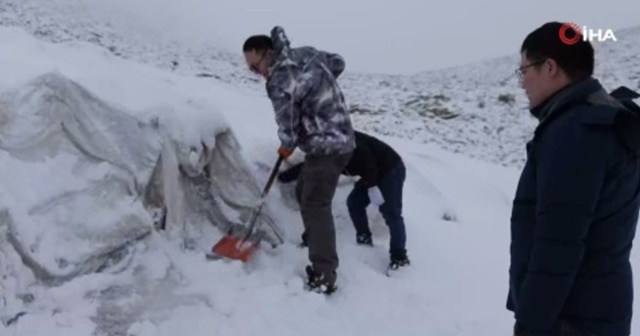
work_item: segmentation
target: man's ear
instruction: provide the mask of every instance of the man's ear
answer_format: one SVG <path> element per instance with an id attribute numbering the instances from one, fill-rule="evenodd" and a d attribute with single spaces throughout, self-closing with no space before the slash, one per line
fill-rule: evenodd
<path id="1" fill-rule="evenodd" d="M 554 59 L 550 58 L 548 58 L 543 65 L 543 71 L 547 71 L 549 75 L 553 77 L 559 75 L 561 71 L 561 70 L 557 63 Z"/>

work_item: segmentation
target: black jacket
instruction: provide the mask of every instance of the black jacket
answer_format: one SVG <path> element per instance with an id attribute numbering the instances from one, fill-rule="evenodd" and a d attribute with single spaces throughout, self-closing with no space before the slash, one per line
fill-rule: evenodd
<path id="1" fill-rule="evenodd" d="M 377 185 L 385 174 L 402 162 L 401 156 L 387 144 L 374 137 L 355 130 L 355 137 L 356 147 L 347 165 L 342 172 L 343 175 L 361 177 L 356 184 L 359 187 L 369 188 Z M 302 164 L 298 164 L 279 174 L 278 177 L 281 182 L 290 182 L 296 179 L 302 169 Z"/>
<path id="2" fill-rule="evenodd" d="M 511 244 L 510 285 L 507 308 L 515 313 L 517 335 L 555 335 L 560 325 L 569 324 L 589 335 L 626 336 L 630 334 L 633 302 L 633 286 L 630 254 L 638 220 L 640 204 L 640 112 L 625 108 L 606 93 L 596 79 L 590 79 L 572 85 L 557 94 L 541 108 L 531 110 L 541 121 L 527 147 L 527 161 L 518 183 L 511 216 Z"/>
<path id="3" fill-rule="evenodd" d="M 380 140 L 372 136 L 356 131 L 355 133 L 356 147 L 347 165 L 342 172 L 343 175 L 352 176 L 361 176 L 357 183 L 359 187 L 370 188 L 377 185 L 385 174 L 402 162 L 401 158 L 397 152 L 387 144 Z"/>

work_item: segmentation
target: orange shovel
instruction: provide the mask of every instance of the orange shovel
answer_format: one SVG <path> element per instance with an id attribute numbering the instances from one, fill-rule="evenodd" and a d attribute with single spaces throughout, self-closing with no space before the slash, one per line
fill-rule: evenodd
<path id="1" fill-rule="evenodd" d="M 212 254 L 206 255 L 210 259 L 227 258 L 235 260 L 240 260 L 244 262 L 248 261 L 258 248 L 261 240 L 261 234 L 258 238 L 252 237 L 255 226 L 259 215 L 266 201 L 266 197 L 274 181 L 284 157 L 280 155 L 273 169 L 261 196 L 259 203 L 253 211 L 250 218 L 246 233 L 241 237 L 233 235 L 231 230 L 219 241 L 212 247 Z"/>

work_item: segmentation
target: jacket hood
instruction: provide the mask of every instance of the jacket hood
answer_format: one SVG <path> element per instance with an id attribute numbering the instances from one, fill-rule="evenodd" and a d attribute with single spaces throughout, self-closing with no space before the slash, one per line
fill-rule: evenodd
<path id="1" fill-rule="evenodd" d="M 276 66 L 290 64 L 294 64 L 291 58 L 291 51 L 290 42 L 283 28 L 279 26 L 275 26 L 271 31 L 270 36 L 272 40 L 273 50 L 273 56 L 269 65 L 271 72 Z"/>
<path id="2" fill-rule="evenodd" d="M 288 38 L 285 33 L 284 29 L 280 26 L 276 26 L 271 30 L 270 37 L 271 37 L 274 51 L 275 54 L 278 55 L 282 54 L 283 52 L 287 52 L 290 47 L 290 42 Z"/>

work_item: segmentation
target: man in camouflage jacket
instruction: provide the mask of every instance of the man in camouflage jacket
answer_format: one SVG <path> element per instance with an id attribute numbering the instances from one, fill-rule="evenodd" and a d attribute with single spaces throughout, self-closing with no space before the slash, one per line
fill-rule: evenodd
<path id="1" fill-rule="evenodd" d="M 266 90 L 274 108 L 280 142 L 279 154 L 287 158 L 298 146 L 306 155 L 305 166 L 297 182 L 301 191 L 301 213 L 305 229 L 308 235 L 309 258 L 312 264 L 307 267 L 308 285 L 313 289 L 330 293 L 336 289 L 336 271 L 339 262 L 336 249 L 335 228 L 331 205 L 341 172 L 348 162 L 355 147 L 354 133 L 343 94 L 336 79 L 344 71 L 345 63 L 341 56 L 321 51 L 309 46 L 292 48 L 282 27 L 277 26 L 272 29 L 270 36 L 256 35 L 248 38 L 243 47 L 246 62 L 252 71 L 261 75 L 266 79 Z"/>

